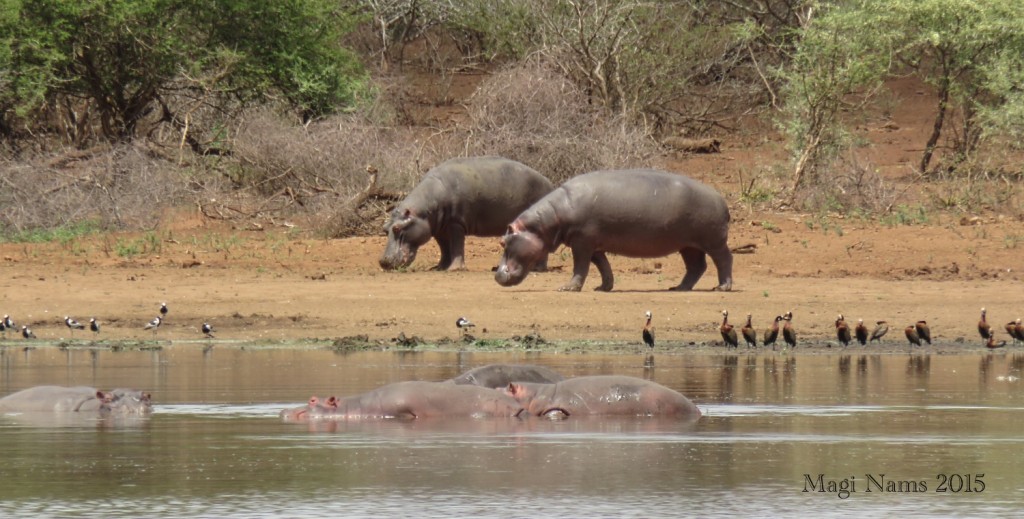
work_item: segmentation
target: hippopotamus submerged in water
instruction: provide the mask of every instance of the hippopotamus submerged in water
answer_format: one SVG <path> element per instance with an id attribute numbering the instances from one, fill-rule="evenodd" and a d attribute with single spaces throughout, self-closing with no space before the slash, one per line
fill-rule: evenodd
<path id="1" fill-rule="evenodd" d="M 592 261 L 597 267 L 603 282 L 595 290 L 610 291 L 613 287 L 613 276 L 606 253 L 645 258 L 662 257 L 677 251 L 682 257 L 687 271 L 683 279 L 673 290 L 692 290 L 707 268 L 706 256 L 711 256 L 718 273 L 717 290 L 732 290 L 732 254 L 727 244 L 730 216 L 726 201 L 712 188 L 686 176 L 657 170 L 641 169 L 599 171 L 588 173 L 571 179 L 524 211 L 512 222 L 502 240 L 504 252 L 494 278 L 502 287 L 520 284 L 533 266 L 562 244 L 569 246 L 573 255 L 573 277 L 560 291 L 581 291 Z"/>
<path id="2" fill-rule="evenodd" d="M 512 220 L 520 213 L 552 190 L 553 186 L 547 178 L 524 164 L 500 157 L 472 157 L 449 160 L 429 170 L 422 180 L 394 210 L 386 226 L 387 244 L 379 262 L 383 269 L 388 270 L 409 266 L 414 260 L 418 249 L 433 237 L 440 247 L 441 257 L 434 270 L 465 270 L 464 252 L 465 236 L 500 236 Z M 546 257 L 537 260 L 539 268 L 546 264 Z"/>
<path id="3" fill-rule="evenodd" d="M 495 418 L 517 417 L 523 410 L 522 406 L 513 398 L 498 390 L 472 385 L 461 385 L 438 382 L 409 381 L 390 384 L 360 395 L 339 399 L 332 396 L 324 400 L 314 396 L 305 406 L 283 410 L 279 415 L 286 421 L 381 419 L 414 419 L 440 417 Z"/>
<path id="4" fill-rule="evenodd" d="M 473 385 L 494 389 L 507 387 L 512 382 L 550 383 L 562 381 L 566 378 L 551 369 L 542 366 L 532 365 L 502 364 L 491 364 L 472 369 L 446 382 L 462 385 L 464 384 Z"/>
<path id="5" fill-rule="evenodd" d="M 88 387 L 36 386 L 0 398 L 0 412 L 33 413 L 95 413 L 102 416 L 115 416 L 146 415 L 152 411 L 150 393 L 126 389 L 117 389 L 107 392 Z"/>
<path id="6" fill-rule="evenodd" d="M 681 393 L 651 381 L 627 376 L 603 375 L 571 378 L 552 384 L 513 382 L 504 391 L 519 402 L 530 415 L 552 418 L 566 418 L 572 416 L 638 416 L 699 418 L 702 414 L 696 405 Z"/>

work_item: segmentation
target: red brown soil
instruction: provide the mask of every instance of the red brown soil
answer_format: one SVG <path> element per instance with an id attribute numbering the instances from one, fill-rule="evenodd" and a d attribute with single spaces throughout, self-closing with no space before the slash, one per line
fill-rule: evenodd
<path id="1" fill-rule="evenodd" d="M 600 281 L 593 267 L 582 293 L 556 292 L 570 277 L 571 255 L 566 249 L 552 255 L 549 272 L 532 275 L 520 286 L 505 289 L 495 284 L 491 271 L 501 254 L 496 238 L 471 238 L 467 245 L 467 272 L 429 272 L 438 259 L 437 245 L 427 244 L 409 271 L 385 273 L 376 264 L 385 242 L 382 236 L 329 240 L 305 238 L 303 230 L 266 225 L 264 230 L 237 229 L 187 210 L 157 232 L 160 251 L 128 258 L 117 255 L 117 244 L 141 239 L 139 234 L 87 236 L 62 244 L 0 244 L 0 311 L 31 327 L 42 341 L 72 337 L 61 321 L 68 314 L 83 322 L 93 315 L 104 323 L 103 339 L 148 339 L 154 336 L 142 329 L 165 300 L 171 310 L 157 337 L 163 340 L 197 340 L 204 320 L 216 326 L 218 339 L 235 340 L 332 338 L 365 334 L 373 341 L 388 341 L 402 333 L 432 341 L 459 337 L 454 322 L 462 314 L 477 322 L 476 338 L 502 339 L 535 331 L 547 340 L 639 342 L 645 310 L 653 311 L 659 344 L 671 349 L 692 342 L 714 344 L 723 308 L 738 326 L 748 312 L 762 331 L 774 316 L 791 310 L 801 338 L 820 347 L 833 338 L 833 320 L 841 312 L 850 322 L 888 320 L 893 327 L 886 339 L 892 345 L 905 346 L 902 327 L 920 319 L 928 320 L 937 339 L 953 348 L 981 348 L 976 325 L 982 306 L 1003 338 L 1002 324 L 1024 315 L 1024 225 L 1017 215 L 968 217 L 930 212 L 928 223 L 889 227 L 873 221 L 829 216 L 827 231 L 813 215 L 752 210 L 738 201 L 740 177 L 768 164 L 780 163 L 781 141 L 750 136 L 726 136 L 721 153 L 673 158 L 664 167 L 689 174 L 718 187 L 731 202 L 734 222 L 729 239 L 734 247 L 755 244 L 753 254 L 736 254 L 733 292 L 710 291 L 717 277 L 712 265 L 693 293 L 668 292 L 682 278 L 683 266 L 678 256 L 647 260 L 611 257 L 616 289 L 609 294 L 591 291 Z M 900 178 L 920 159 L 920 148 L 930 127 L 931 100 L 918 85 L 896 83 L 898 103 L 889 119 L 869 123 L 863 130 L 872 143 L 872 162 L 890 178 Z M 76 332 L 75 339 L 87 339 L 89 332 Z"/>

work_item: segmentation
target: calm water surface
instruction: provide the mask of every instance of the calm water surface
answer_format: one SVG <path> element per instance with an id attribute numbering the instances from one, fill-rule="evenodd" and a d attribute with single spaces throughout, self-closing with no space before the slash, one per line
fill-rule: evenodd
<path id="1" fill-rule="evenodd" d="M 147 352 L 0 349 L 0 395 L 43 383 L 150 389 L 158 406 L 150 419 L 110 424 L 90 420 L 37 422 L 16 416 L 0 416 L 0 517 L 499 517 L 860 516 L 1017 516 L 1024 507 L 1024 434 L 1023 352 L 988 355 L 871 355 L 853 351 L 848 355 L 621 355 L 374 352 L 349 354 L 220 345 L 204 353 L 199 345 L 180 345 Z M 697 422 L 645 419 L 605 420 L 432 420 L 308 425 L 280 423 L 277 412 L 304 402 L 311 394 L 347 396 L 400 380 L 443 380 L 477 366 L 498 362 L 536 363 L 573 375 L 617 373 L 648 378 L 689 395 L 706 413 Z"/>

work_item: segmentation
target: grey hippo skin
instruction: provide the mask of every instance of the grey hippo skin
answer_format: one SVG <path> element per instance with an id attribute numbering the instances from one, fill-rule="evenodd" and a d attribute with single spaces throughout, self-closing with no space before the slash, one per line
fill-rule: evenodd
<path id="1" fill-rule="evenodd" d="M 28 413 L 32 412 L 67 413 L 95 413 L 99 415 L 108 415 L 121 416 L 150 414 L 151 410 L 151 398 L 149 393 L 125 389 L 116 389 L 109 392 L 101 391 L 91 387 L 36 386 L 11 394 L 0 399 L 0 412 L 11 412 Z"/>
<path id="2" fill-rule="evenodd" d="M 446 382 L 461 385 L 465 384 L 497 389 L 506 387 L 512 382 L 553 383 L 564 380 L 563 376 L 553 370 L 542 366 L 532 365 L 500 364 L 491 364 L 472 369 Z"/>
<path id="3" fill-rule="evenodd" d="M 732 254 L 727 244 L 730 215 L 726 202 L 716 190 L 686 176 L 662 171 L 642 169 L 597 171 L 573 178 L 520 214 L 510 226 L 502 241 L 505 250 L 495 276 L 496 281 L 503 286 L 516 285 L 523 281 L 533 264 L 544 259 L 561 244 L 567 245 L 573 253 L 573 277 L 561 290 L 578 292 L 582 288 L 592 261 L 597 267 L 603 281 L 595 290 L 610 291 L 613 287 L 613 276 L 606 253 L 645 258 L 663 257 L 674 252 L 681 254 L 687 272 L 675 290 L 692 290 L 707 268 L 706 256 L 710 256 L 719 272 L 717 290 L 732 290 Z"/>
<path id="4" fill-rule="evenodd" d="M 504 390 L 522 405 L 530 415 L 554 418 L 564 418 L 572 416 L 639 416 L 697 418 L 701 416 L 700 410 L 684 395 L 659 384 L 635 377 L 607 375 L 570 378 L 554 384 L 542 384 L 513 382 Z"/>
<path id="5" fill-rule="evenodd" d="M 466 236 L 500 236 L 516 216 L 553 189 L 551 182 L 538 172 L 519 162 L 498 157 L 472 157 L 449 160 L 431 169 L 422 180 L 393 211 L 385 229 L 388 243 L 378 263 L 385 271 L 405 267 L 414 261 L 418 249 L 433 238 L 440 247 L 441 258 L 434 270 L 465 270 L 464 249 Z"/>
<path id="6" fill-rule="evenodd" d="M 409 381 L 390 384 L 363 394 L 339 399 L 332 397 L 323 400 L 315 396 L 304 406 L 283 410 L 279 415 L 286 421 L 380 419 L 415 419 L 441 417 L 486 418 L 517 417 L 522 411 L 522 406 L 513 398 L 498 390 L 470 385 L 458 385 L 441 382 Z"/>

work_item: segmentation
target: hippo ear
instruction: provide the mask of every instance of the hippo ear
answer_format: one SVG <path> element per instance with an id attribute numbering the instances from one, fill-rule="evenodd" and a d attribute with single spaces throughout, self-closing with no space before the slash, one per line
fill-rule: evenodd
<path id="1" fill-rule="evenodd" d="M 510 396 L 514 397 L 518 396 L 522 391 L 522 386 L 514 382 L 510 382 L 505 391 Z"/>
<path id="2" fill-rule="evenodd" d="M 96 393 L 96 398 L 102 402 L 107 403 L 113 401 L 114 397 L 113 393 L 109 393 L 99 390 Z"/>
<path id="3" fill-rule="evenodd" d="M 315 396 L 311 396 L 308 402 L 308 405 L 312 407 L 317 405 L 319 401 L 319 399 L 314 395 Z"/>
<path id="4" fill-rule="evenodd" d="M 511 234 L 517 234 L 523 231 L 524 227 L 521 221 L 517 219 L 511 224 L 509 226 L 508 232 Z"/>
<path id="5" fill-rule="evenodd" d="M 402 218 L 403 220 L 407 220 L 411 218 L 413 215 L 411 209 L 407 208 L 404 212 Z"/>
<path id="6" fill-rule="evenodd" d="M 329 407 L 333 408 L 337 408 L 338 406 L 338 399 L 334 396 L 330 396 L 327 400 L 326 405 Z"/>

